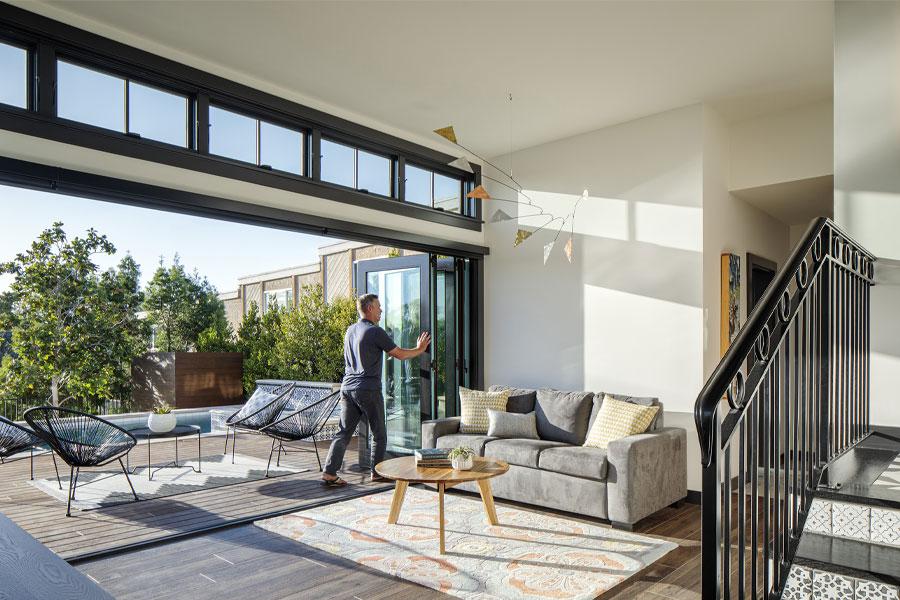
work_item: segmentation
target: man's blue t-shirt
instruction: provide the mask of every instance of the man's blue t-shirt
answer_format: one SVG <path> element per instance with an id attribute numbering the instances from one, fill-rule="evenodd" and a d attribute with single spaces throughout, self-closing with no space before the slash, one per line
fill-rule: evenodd
<path id="1" fill-rule="evenodd" d="M 365 319 L 361 319 L 347 329 L 344 341 L 345 373 L 341 386 L 343 391 L 364 390 L 382 390 L 381 380 L 383 360 L 383 353 L 398 347 L 384 329 Z"/>

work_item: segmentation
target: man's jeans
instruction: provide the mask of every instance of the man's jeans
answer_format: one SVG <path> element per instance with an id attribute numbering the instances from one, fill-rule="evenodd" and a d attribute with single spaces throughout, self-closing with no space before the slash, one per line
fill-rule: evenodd
<path id="1" fill-rule="evenodd" d="M 387 442 L 383 396 L 381 390 L 354 390 L 352 391 L 342 391 L 341 406 L 340 431 L 330 447 L 324 471 L 331 475 L 336 475 L 342 464 L 347 446 L 356 429 L 361 417 L 365 417 L 374 439 L 374 454 L 372 468 L 379 463 L 384 460 Z M 366 443 L 364 439 L 358 443 Z"/>

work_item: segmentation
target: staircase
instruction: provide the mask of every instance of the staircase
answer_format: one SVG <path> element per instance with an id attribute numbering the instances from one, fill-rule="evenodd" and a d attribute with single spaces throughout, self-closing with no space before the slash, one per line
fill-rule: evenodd
<path id="1" fill-rule="evenodd" d="M 791 600 L 810 600 L 817 598 L 837 597 L 864 600 L 875 599 L 898 600 L 900 587 L 900 429 L 882 427 L 833 462 L 828 468 L 812 502 L 782 597 Z"/>
<path id="2" fill-rule="evenodd" d="M 900 599 L 900 430 L 872 429 L 869 420 L 869 301 L 875 258 L 827 218 L 814 221 L 766 292 L 699 395 L 694 414 L 701 448 L 702 490 L 701 586 L 704 600 L 726 598 L 857 599 Z"/>

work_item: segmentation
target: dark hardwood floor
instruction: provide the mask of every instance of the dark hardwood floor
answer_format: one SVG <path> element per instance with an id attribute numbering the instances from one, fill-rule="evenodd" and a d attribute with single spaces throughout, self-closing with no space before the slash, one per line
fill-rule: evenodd
<path id="1" fill-rule="evenodd" d="M 154 598 L 205 599 L 251 598 L 255 600 L 290 598 L 427 600 L 445 595 L 373 570 L 253 526 L 250 521 L 265 514 L 292 511 L 382 489 L 390 489 L 391 485 L 368 483 L 360 473 L 343 473 L 353 485 L 339 490 L 321 487 L 314 453 L 293 453 L 286 458 L 290 465 L 312 469 L 304 473 L 90 511 L 73 511 L 73 517 L 65 518 L 65 505 L 28 484 L 28 460 L 0 465 L 0 510 L 41 542 L 65 558 L 118 599 Z M 700 511 L 697 505 L 685 504 L 677 508 L 669 507 L 639 523 L 635 532 L 674 541 L 680 546 L 640 573 L 603 595 L 603 599 L 700 599 Z M 270 445 L 265 438 L 240 436 L 237 452 L 267 458 Z M 223 438 L 209 436 L 202 439 L 204 456 L 222 453 Z M 53 477 L 53 468 L 49 456 L 35 459 L 35 477 Z M 169 441 L 154 445 L 154 462 L 170 460 L 173 449 Z M 596 524 L 604 522 L 497 500 L 501 503 Z M 356 454 L 350 449 L 348 459 Z"/>

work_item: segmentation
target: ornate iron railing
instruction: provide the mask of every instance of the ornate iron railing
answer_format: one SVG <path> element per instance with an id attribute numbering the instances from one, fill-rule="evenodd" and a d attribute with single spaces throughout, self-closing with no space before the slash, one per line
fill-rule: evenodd
<path id="1" fill-rule="evenodd" d="M 701 448 L 702 468 L 702 597 L 706 600 L 725 598 L 777 598 L 782 591 L 823 467 L 869 433 L 869 290 L 873 282 L 875 258 L 827 218 L 815 220 L 761 299 L 698 397 L 694 413 Z"/>

